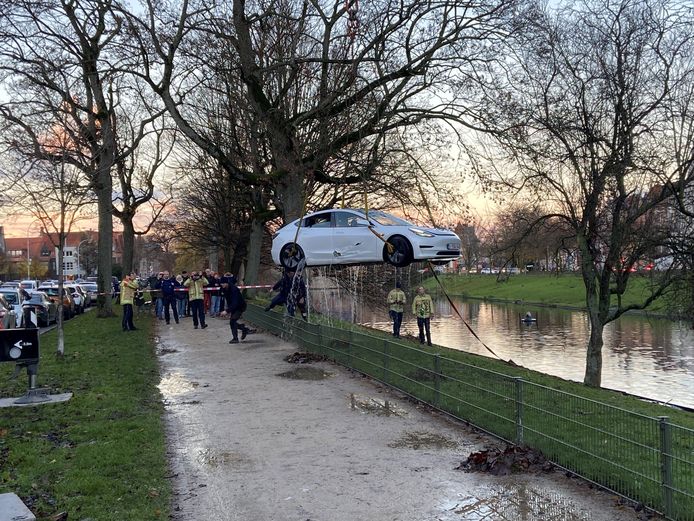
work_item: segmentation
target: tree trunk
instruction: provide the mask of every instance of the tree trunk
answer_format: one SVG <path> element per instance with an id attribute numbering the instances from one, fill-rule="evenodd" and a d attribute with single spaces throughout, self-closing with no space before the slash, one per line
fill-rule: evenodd
<path id="1" fill-rule="evenodd" d="M 593 387 L 601 387 L 602 359 L 603 335 L 604 326 L 596 313 L 590 313 L 590 328 L 591 326 L 590 336 L 587 348 L 586 364 L 584 380 L 584 384 Z"/>
<path id="2" fill-rule="evenodd" d="M 134 248 L 135 236 L 135 232 L 133 220 L 131 216 L 124 215 L 120 219 L 123 226 L 123 258 L 122 262 L 123 274 L 129 274 L 133 272 Z"/>
<path id="3" fill-rule="evenodd" d="M 245 280 L 248 285 L 254 285 L 258 283 L 258 278 L 261 255 L 261 249 L 264 232 L 263 223 L 256 219 L 254 219 L 251 226 L 248 249 Z"/>
<path id="4" fill-rule="evenodd" d="M 231 268 L 231 272 L 240 276 L 240 269 L 247 257 L 249 238 L 250 240 L 251 227 L 248 225 L 243 225 L 239 231 L 239 236 L 234 253 Z"/>
<path id="5" fill-rule="evenodd" d="M 98 288 L 99 294 L 97 300 L 97 316 L 103 318 L 113 316 L 112 303 L 112 268 L 113 222 L 111 210 L 112 206 L 112 182 L 109 168 L 99 174 L 99 185 L 96 189 L 98 208 L 98 229 L 99 233 L 98 242 Z"/>
<path id="6" fill-rule="evenodd" d="M 285 225 L 286 224 L 302 216 L 304 196 L 304 177 L 302 173 L 294 171 L 286 174 L 280 179 L 276 187 L 279 205 L 283 215 Z"/>
<path id="7" fill-rule="evenodd" d="M 64 269 L 64 246 L 63 231 L 61 230 L 59 237 L 59 242 L 57 260 L 58 290 L 58 304 L 56 325 L 58 333 L 57 355 L 61 357 L 64 356 L 65 347 L 64 342 L 64 316 L 63 293 L 64 283 L 63 279 Z"/>

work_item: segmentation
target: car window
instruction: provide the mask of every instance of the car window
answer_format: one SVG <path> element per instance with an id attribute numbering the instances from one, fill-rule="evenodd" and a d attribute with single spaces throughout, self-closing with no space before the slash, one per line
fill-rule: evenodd
<path id="1" fill-rule="evenodd" d="M 363 227 L 367 226 L 365 218 L 361 217 L 350 212 L 338 211 L 333 213 L 336 227 Z"/>
<path id="2" fill-rule="evenodd" d="M 405 220 L 383 211 L 375 210 L 369 210 L 368 215 L 369 219 L 376 222 L 381 225 L 386 226 L 413 226 L 413 224 Z M 363 210 L 358 210 L 362 213 L 364 213 Z"/>
<path id="3" fill-rule="evenodd" d="M 331 227 L 331 213 L 326 213 L 318 214 L 308 217 L 304 218 L 302 223 L 302 227 L 309 228 L 324 228 Z"/>
<path id="4" fill-rule="evenodd" d="M 3 293 L 3 295 L 9 304 L 16 304 L 17 302 L 17 295 L 14 293 Z"/>

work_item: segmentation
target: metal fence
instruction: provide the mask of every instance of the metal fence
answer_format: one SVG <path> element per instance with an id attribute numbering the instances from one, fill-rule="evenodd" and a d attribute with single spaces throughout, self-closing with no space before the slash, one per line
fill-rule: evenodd
<path id="1" fill-rule="evenodd" d="M 261 307 L 250 305 L 245 316 L 259 326 L 297 344 L 304 350 L 324 355 L 338 363 L 365 374 L 511 443 L 524 445 L 540 450 L 551 461 L 597 484 L 656 511 L 673 520 L 694 521 L 694 430 L 673 424 L 665 416 L 654 418 L 504 374 L 484 369 L 417 348 L 408 342 L 370 332 L 357 326 L 350 328 L 311 323 L 273 313 L 264 313 Z"/>

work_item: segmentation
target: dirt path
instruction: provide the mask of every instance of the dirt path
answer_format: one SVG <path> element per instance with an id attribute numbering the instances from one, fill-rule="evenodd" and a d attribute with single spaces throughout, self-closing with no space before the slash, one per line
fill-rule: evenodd
<path id="1" fill-rule="evenodd" d="M 210 328 L 195 331 L 188 317 L 178 325 L 159 324 L 159 346 L 162 379 L 161 390 L 166 402 L 170 460 L 174 477 L 174 520 L 313 521 L 439 521 L 460 520 L 629 521 L 640 518 L 633 510 L 618 507 L 614 497 L 594 490 L 558 472 L 500 477 L 454 470 L 472 451 L 497 445 L 494 441 L 412 403 L 376 383 L 330 363 L 299 365 L 286 363 L 283 359 L 297 348 L 268 334 L 253 334 L 240 344 L 230 346 L 227 321 L 209 318 Z"/>

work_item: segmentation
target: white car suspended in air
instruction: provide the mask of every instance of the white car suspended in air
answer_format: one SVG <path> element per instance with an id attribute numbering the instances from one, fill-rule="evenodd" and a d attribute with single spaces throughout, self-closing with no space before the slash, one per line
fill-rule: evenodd
<path id="1" fill-rule="evenodd" d="M 303 260 L 307 266 L 342 265 L 387 262 L 398 267 L 404 267 L 415 261 L 429 260 L 443 264 L 460 256 L 461 241 L 457 235 L 449 230 L 421 227 L 383 211 L 369 210 L 368 217 L 362 209 L 332 209 L 312 213 L 290 223 L 273 234 L 272 253 L 273 262 L 285 268 L 296 268 Z"/>

